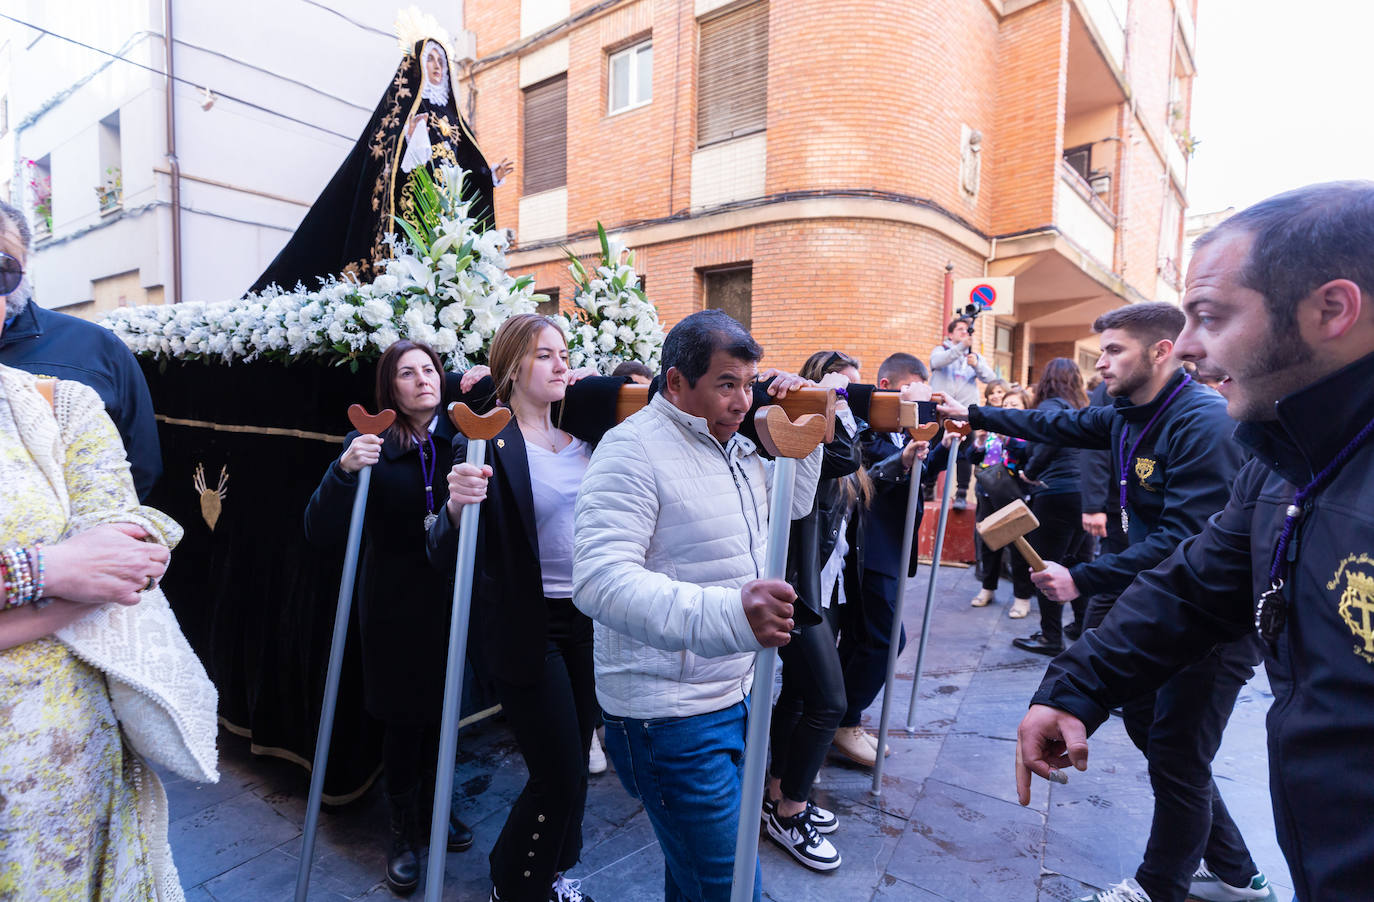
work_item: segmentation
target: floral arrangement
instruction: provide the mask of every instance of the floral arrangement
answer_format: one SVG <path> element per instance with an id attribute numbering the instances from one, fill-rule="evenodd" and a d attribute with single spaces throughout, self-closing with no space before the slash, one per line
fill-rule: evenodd
<path id="1" fill-rule="evenodd" d="M 618 240 L 609 239 L 604 227 L 598 222 L 597 229 L 600 242 L 600 261 L 591 272 L 570 250 L 567 255 L 574 286 L 574 305 L 570 316 L 556 316 L 569 338 L 570 363 L 574 366 L 595 365 L 606 375 L 624 360 L 637 360 L 656 370 L 659 366 L 664 334 L 655 306 L 647 299 L 634 268 L 634 255 Z"/>
<path id="2" fill-rule="evenodd" d="M 433 180 L 422 175 L 417 186 L 420 223 L 398 220 L 405 237 L 392 240 L 393 258 L 377 265 L 382 274 L 365 285 L 350 277 L 327 276 L 316 290 L 299 284 L 290 292 L 275 286 L 237 301 L 127 307 L 110 312 L 102 321 L 137 354 L 224 362 L 308 358 L 356 369 L 361 360 L 374 359 L 401 337 L 434 346 L 450 369 L 461 370 L 485 361 L 487 348 L 497 327 L 509 316 L 533 311 L 544 296 L 533 293 L 532 277 L 513 278 L 506 270 L 507 233 L 502 229 L 476 233 L 467 203 L 460 199 L 463 171 L 455 167 L 441 167 Z"/>

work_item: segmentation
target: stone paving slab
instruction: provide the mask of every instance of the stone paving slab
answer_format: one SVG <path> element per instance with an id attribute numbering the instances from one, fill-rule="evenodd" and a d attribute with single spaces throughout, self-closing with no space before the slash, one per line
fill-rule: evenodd
<path id="1" fill-rule="evenodd" d="M 928 575 L 925 565 L 909 585 L 903 618 L 908 640 L 899 662 L 882 796 L 871 795 L 871 771 L 834 757 L 823 768 L 813 798 L 840 815 L 840 829 L 830 837 L 845 858 L 842 867 L 828 875 L 808 871 L 763 835 L 760 841 L 764 899 L 780 901 L 1068 900 L 1133 874 L 1149 831 L 1151 796 L 1143 759 L 1114 717 L 1093 738 L 1090 768 L 1060 787 L 1036 780 L 1030 807 L 1017 805 L 1012 770 L 1015 729 L 1048 661 L 1010 646 L 1010 639 L 1036 630 L 1036 618 L 1007 619 L 1010 589 L 1004 582 L 998 602 L 976 610 L 967 603 L 979 587 L 970 569 L 941 567 L 912 732 L 905 730 Z M 221 736 L 223 782 L 207 788 L 165 775 L 172 819 L 171 840 L 189 902 L 292 899 L 309 778 L 302 770 L 283 762 L 249 756 L 246 740 L 227 734 Z M 454 806 L 476 833 L 474 849 L 446 857 L 445 900 L 487 902 L 489 891 L 487 855 L 525 778 L 525 766 L 499 716 L 466 729 L 460 738 Z M 646 817 L 611 770 L 590 780 L 582 860 L 571 874 L 597 902 L 646 902 L 663 898 L 663 857 Z M 1218 783 L 1258 862 L 1287 899 L 1290 880 L 1275 841 L 1268 797 L 1263 718 L 1272 698 L 1262 672 L 1242 693 L 1215 766 Z M 311 900 L 392 900 L 382 877 L 387 817 L 380 787 L 350 805 L 324 811 L 316 847 Z M 864 724 L 876 732 L 881 699 L 865 715 Z"/>

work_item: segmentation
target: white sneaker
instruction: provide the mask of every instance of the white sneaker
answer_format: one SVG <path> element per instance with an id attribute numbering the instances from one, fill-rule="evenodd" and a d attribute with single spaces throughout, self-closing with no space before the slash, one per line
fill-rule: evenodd
<path id="1" fill-rule="evenodd" d="M 593 731 L 589 749 L 589 763 L 588 767 L 589 773 L 594 775 L 604 773 L 607 769 L 607 760 L 603 749 L 595 731 Z"/>
<path id="2" fill-rule="evenodd" d="M 804 865 L 815 870 L 828 871 L 835 869 L 841 864 L 841 856 L 830 841 L 820 834 L 805 810 L 792 817 L 780 817 L 775 810 L 767 817 L 766 826 L 770 837 Z"/>
<path id="3" fill-rule="evenodd" d="M 1088 896 L 1081 897 L 1075 902 L 1151 902 L 1150 897 L 1140 886 L 1134 878 L 1128 878 L 1119 884 Z"/>
<path id="4" fill-rule="evenodd" d="M 1277 896 L 1263 873 L 1256 873 L 1246 885 L 1234 886 L 1226 883 L 1209 870 L 1204 860 L 1192 876 L 1188 896 L 1204 902 L 1243 902 L 1247 900 L 1276 900 Z"/>

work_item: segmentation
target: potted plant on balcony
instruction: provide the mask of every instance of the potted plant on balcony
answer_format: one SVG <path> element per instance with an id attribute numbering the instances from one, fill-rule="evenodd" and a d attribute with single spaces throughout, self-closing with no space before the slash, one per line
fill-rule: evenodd
<path id="1" fill-rule="evenodd" d="M 106 168 L 106 176 L 102 184 L 94 189 L 98 196 L 100 212 L 104 213 L 119 209 L 122 205 L 122 176 L 121 169 L 116 166 Z"/>
<path id="2" fill-rule="evenodd" d="M 30 170 L 29 187 L 33 194 L 34 230 L 36 238 L 46 238 L 52 234 L 52 192 L 50 175 L 33 160 L 27 160 L 27 165 Z"/>

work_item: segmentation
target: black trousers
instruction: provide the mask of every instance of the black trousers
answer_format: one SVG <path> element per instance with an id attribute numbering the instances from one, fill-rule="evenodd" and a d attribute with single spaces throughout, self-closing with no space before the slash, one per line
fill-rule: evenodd
<path id="1" fill-rule="evenodd" d="M 1123 719 L 1129 736 L 1145 755 L 1155 800 L 1151 830 L 1144 857 L 1135 877 L 1154 902 L 1184 902 L 1193 871 L 1204 856 L 1210 869 L 1229 885 L 1245 885 L 1258 870 L 1212 779 L 1211 764 L 1241 688 L 1253 674 L 1252 651 L 1245 642 L 1219 645 L 1206 658 L 1174 675 L 1158 691 L 1123 706 Z"/>
<path id="2" fill-rule="evenodd" d="M 431 790 L 423 778 L 434 771 L 437 764 L 439 724 L 405 724 L 385 723 L 382 746 L 384 772 L 387 792 L 392 795 L 400 795 L 417 790 L 424 792 Z"/>
<path id="3" fill-rule="evenodd" d="M 827 619 L 802 631 L 799 636 L 778 650 L 782 663 L 782 688 L 774 708 L 770 739 L 771 756 L 770 774 L 780 780 L 782 797 L 794 802 L 806 802 L 847 704 L 843 674 L 834 633 Z"/>
<path id="4" fill-rule="evenodd" d="M 888 652 L 895 610 L 897 578 L 867 570 L 857 591 L 846 585 L 847 604 L 839 606 L 839 612 L 832 614 L 832 629 L 837 619 L 839 624 L 838 654 L 843 674 L 843 684 L 846 697 L 845 712 L 838 724 L 842 728 L 860 724 L 862 713 L 874 700 L 885 683 Z M 905 645 L 904 628 L 900 636 L 899 652 Z"/>
<path id="5" fill-rule="evenodd" d="M 530 685 L 514 685 L 497 680 L 497 694 L 528 769 L 528 782 L 515 802 L 489 858 L 493 883 L 503 902 L 546 902 L 555 875 L 572 867 L 578 861 L 582 845 L 582 823 L 587 791 L 589 742 L 600 711 L 595 697 L 592 621 L 574 607 L 569 599 L 547 599 L 549 619 L 546 656 L 542 676 Z"/>
<path id="6" fill-rule="evenodd" d="M 1065 563 L 1076 558 L 1087 535 L 1082 529 L 1081 512 L 1081 497 L 1079 493 L 1048 494 L 1041 492 L 1032 496 L 1030 507 L 1040 525 L 1025 537 L 1030 545 L 1044 560 Z M 1035 595 L 1039 612 L 1040 630 L 1048 643 L 1063 643 L 1063 604 L 1049 600 L 1036 589 Z M 1082 624 L 1086 614 L 1087 598 L 1081 596 L 1070 603 L 1076 620 Z M 1014 575 L 1019 567 L 1025 574 L 1025 580 L 1029 581 L 1029 564 L 1017 554 L 1012 563 Z"/>

